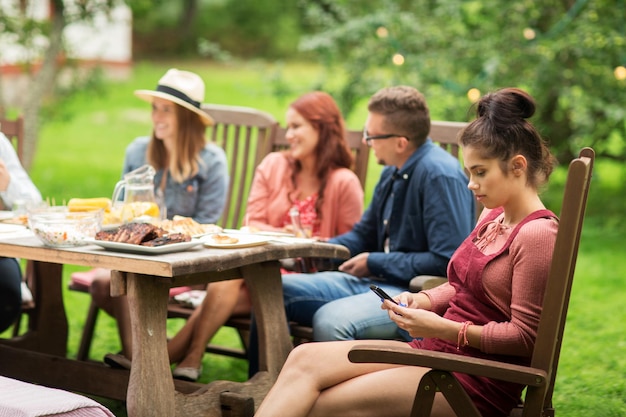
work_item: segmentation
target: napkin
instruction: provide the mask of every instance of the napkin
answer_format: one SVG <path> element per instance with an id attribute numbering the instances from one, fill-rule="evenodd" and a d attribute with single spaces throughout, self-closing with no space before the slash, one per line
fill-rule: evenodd
<path id="1" fill-rule="evenodd" d="M 0 376 L 0 417 L 37 417 L 42 416 L 75 417 L 115 417 L 112 413 L 106 408 L 92 399 L 66 391 L 36 385 Z"/>

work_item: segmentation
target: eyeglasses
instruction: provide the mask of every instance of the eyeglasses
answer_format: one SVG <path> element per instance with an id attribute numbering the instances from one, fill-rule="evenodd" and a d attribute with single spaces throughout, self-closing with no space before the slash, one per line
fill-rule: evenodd
<path id="1" fill-rule="evenodd" d="M 365 140 L 368 146 L 371 146 L 371 141 L 374 140 L 379 140 L 388 139 L 396 137 L 405 137 L 404 135 L 392 134 L 370 135 L 368 133 L 367 129 L 363 129 L 363 137 Z"/>

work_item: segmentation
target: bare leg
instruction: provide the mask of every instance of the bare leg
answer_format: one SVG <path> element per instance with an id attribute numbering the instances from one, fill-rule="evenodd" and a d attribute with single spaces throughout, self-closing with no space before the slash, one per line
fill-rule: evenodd
<path id="1" fill-rule="evenodd" d="M 122 354 L 131 360 L 132 353 L 132 337 L 128 302 L 126 296 L 114 297 L 110 295 L 111 282 L 110 275 L 96 277 L 93 281 L 90 287 L 90 292 L 95 303 L 100 308 L 116 319 L 122 348 Z"/>
<path id="2" fill-rule="evenodd" d="M 363 341 L 342 341 L 338 342 L 314 343 L 300 345 L 292 351 L 275 384 L 266 397 L 255 415 L 256 417 L 281 415 L 298 416 L 353 416 L 409 415 L 415 393 L 420 379 L 427 369 L 383 364 L 356 364 L 349 362 L 347 355 L 352 346 L 365 343 Z M 453 415 L 440 398 L 436 398 L 436 403 L 443 413 L 438 416 Z M 391 341 L 376 341 L 372 343 L 384 345 L 406 346 L 405 342 Z"/>
<path id="3" fill-rule="evenodd" d="M 192 311 L 191 315 L 180 330 L 176 333 L 174 337 L 170 339 L 167 346 L 169 359 L 170 363 L 179 363 L 184 357 L 189 348 L 193 334 L 195 322 L 200 314 L 203 305 L 201 305 Z"/>
<path id="4" fill-rule="evenodd" d="M 121 296 L 119 297 L 112 297 L 112 301 L 114 306 L 114 313 L 117 321 L 118 329 L 122 346 L 122 352 L 128 359 L 132 359 L 132 329 L 131 325 L 129 304 L 126 296 Z"/>
<path id="5" fill-rule="evenodd" d="M 424 375 L 430 369 L 411 366 L 399 366 L 358 376 L 322 391 L 308 417 L 373 417 L 385 415 L 410 415 L 419 382 Z M 436 393 L 430 417 L 457 417 L 441 393 Z"/>
<path id="6" fill-rule="evenodd" d="M 111 283 L 110 278 L 110 271 L 107 270 L 109 274 L 105 274 L 95 277 L 89 287 L 89 291 L 95 304 L 101 309 L 107 312 L 110 316 L 115 317 L 114 314 L 112 302 L 112 298 L 110 294 Z"/>
<path id="7" fill-rule="evenodd" d="M 200 367 L 207 343 L 232 315 L 249 313 L 251 307 L 243 279 L 222 281 L 212 283 L 207 286 L 207 294 L 200 307 L 195 310 L 187 322 L 168 344 L 168 351 L 171 362 L 178 362 L 179 367 L 187 367 L 196 368 Z"/>

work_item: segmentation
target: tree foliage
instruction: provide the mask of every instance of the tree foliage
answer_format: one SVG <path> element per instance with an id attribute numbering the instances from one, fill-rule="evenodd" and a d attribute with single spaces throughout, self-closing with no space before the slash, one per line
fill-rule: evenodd
<path id="1" fill-rule="evenodd" d="M 41 72 L 31 71 L 34 87 L 28 90 L 26 100 L 27 138 L 34 143 L 41 100 L 54 84 L 59 69 L 57 57 L 63 50 L 62 31 L 71 21 L 89 21 L 97 12 L 107 11 L 118 2 L 125 1 L 133 11 L 134 38 L 141 40 L 151 56 L 201 56 L 227 60 L 231 55 L 266 58 L 313 58 L 324 64 L 327 76 L 313 86 L 334 93 L 346 115 L 361 101 L 383 86 L 403 83 L 418 87 L 429 99 L 434 119 L 467 120 L 471 118 L 469 91 L 483 93 L 507 86 L 517 86 L 527 90 L 537 99 L 538 113 L 533 119 L 563 161 L 571 158 L 581 146 L 592 145 L 600 155 L 626 160 L 625 81 L 613 72 L 626 65 L 626 2 L 622 0 L 413 0 L 305 0 L 282 2 L 271 0 L 110 0 L 50 1 L 55 12 L 49 22 L 31 21 L 24 12 L 29 0 L 12 0 L 17 13 L 0 13 L 0 32 L 11 35 L 42 60 Z M 135 54 L 145 51 L 135 44 Z"/>
<path id="2" fill-rule="evenodd" d="M 73 2 L 66 2 L 62 0 L 51 0 L 50 5 L 52 12 L 49 20 L 45 21 L 35 19 L 29 14 L 30 4 L 28 0 L 14 1 L 5 6 L 0 17 L 0 33 L 11 38 L 14 44 L 20 45 L 27 53 L 29 58 L 23 62 L 22 73 L 28 77 L 28 85 L 24 90 L 22 112 L 24 118 L 25 132 L 24 155 L 22 163 L 29 168 L 36 146 L 42 109 L 47 101 L 52 101 L 58 90 L 58 75 L 62 67 L 71 68 L 71 61 L 67 60 L 64 62 L 60 59 L 65 51 L 63 37 L 64 29 L 72 22 L 89 22 L 99 14 L 109 12 L 120 0 L 84 0 Z M 4 111 L 3 105 L 0 101 L 0 110 Z M 78 88 L 78 81 L 73 88 Z M 78 79 L 72 76 L 73 82 Z"/>
<path id="3" fill-rule="evenodd" d="M 403 83 L 415 86 L 440 107 L 434 110 L 436 118 L 465 121 L 470 117 L 467 94 L 473 88 L 483 93 L 507 86 L 518 86 L 530 92 L 537 99 L 538 109 L 534 121 L 562 160 L 570 159 L 583 145 L 593 145 L 600 154 L 622 159 L 626 157 L 625 95 L 626 81 L 614 75 L 615 67 L 626 65 L 626 3 L 607 0 L 547 0 L 541 1 L 478 0 L 472 1 L 450 0 L 377 1 L 374 7 L 348 0 L 333 2 L 330 13 L 326 3 L 322 0 L 310 3 L 308 16 L 319 29 L 317 33 L 302 40 L 301 49 L 318 53 L 332 75 L 341 67 L 346 75 L 339 87 L 329 87 L 339 99 L 345 112 L 350 112 L 356 102 L 385 85 Z M 328 86 L 336 81 L 329 77 Z"/>
<path id="4" fill-rule="evenodd" d="M 232 0 L 181 0 L 177 1 L 155 0 L 125 0 L 133 11 L 135 43 L 135 52 L 144 56 L 206 56 L 220 60 L 221 54 L 250 58 L 262 57 L 268 59 L 286 56 L 296 51 L 300 32 L 297 3 L 291 2 L 279 2 L 271 0 L 250 1 Z"/>

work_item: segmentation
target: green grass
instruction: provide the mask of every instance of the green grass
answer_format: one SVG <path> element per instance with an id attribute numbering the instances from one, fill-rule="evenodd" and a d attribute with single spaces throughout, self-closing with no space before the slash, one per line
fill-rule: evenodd
<path id="1" fill-rule="evenodd" d="M 57 203 L 76 197 L 111 196 L 114 184 L 119 180 L 125 147 L 134 137 L 148 133 L 150 129 L 149 106 L 133 96 L 132 90 L 153 87 L 168 67 L 198 71 L 207 83 L 207 102 L 248 106 L 264 109 L 283 122 L 285 109 L 289 101 L 308 89 L 318 76 L 316 67 L 303 64 L 272 64 L 257 62 L 218 65 L 201 62 L 142 62 L 135 65 L 128 79 L 109 84 L 97 95 L 83 94 L 63 104 L 61 110 L 51 114 L 55 117 L 44 121 L 38 147 L 31 170 L 31 176 L 45 197 L 54 198 Z M 592 185 L 568 317 L 554 399 L 558 415 L 571 417 L 596 416 L 626 416 L 626 339 L 623 289 L 626 267 L 626 255 L 623 244 L 625 203 L 623 197 L 626 168 L 614 162 L 598 160 Z M 202 382 L 218 379 L 245 380 L 248 367 L 244 361 L 206 354 Z M 65 303 L 70 326 L 69 355 L 75 356 L 89 300 L 89 295 L 65 290 Z M 119 351 L 119 345 L 114 320 L 100 313 L 91 357 L 99 361 L 105 353 Z M 549 207 L 558 213 L 566 167 L 560 167 L 544 197 Z M 365 199 L 369 199 L 381 169 L 371 160 Z M 216 342 L 237 346 L 239 340 L 232 329 L 225 328 L 215 338 Z M 361 127 L 366 113 L 364 103 L 347 122 L 355 130 Z M 100 399 L 119 416 L 125 416 L 124 405 Z M 168 332 L 173 334 L 182 322 L 168 319 Z M 64 279 L 66 284 L 71 272 L 80 268 L 66 265 Z M 272 93 L 282 88 L 286 93 L 281 99 Z M 437 97 L 430 99 L 432 109 L 438 108 Z"/>

